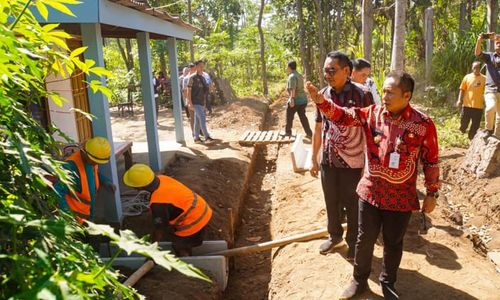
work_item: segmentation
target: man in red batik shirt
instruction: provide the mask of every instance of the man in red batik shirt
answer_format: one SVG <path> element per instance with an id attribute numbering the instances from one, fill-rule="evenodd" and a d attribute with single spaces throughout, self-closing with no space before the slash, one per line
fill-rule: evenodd
<path id="1" fill-rule="evenodd" d="M 399 299 L 394 287 L 403 249 L 403 240 L 412 212 L 420 208 L 416 190 L 417 170 L 418 161 L 422 163 L 425 176 L 425 184 L 427 192 L 422 208 L 423 213 L 429 213 L 434 210 L 439 187 L 438 144 L 435 126 L 429 117 L 411 107 L 409 103 L 414 90 L 414 80 L 408 73 L 392 72 L 386 76 L 383 89 L 382 106 L 374 105 L 364 108 L 342 108 L 328 100 L 308 81 L 307 86 L 313 100 L 324 115 L 332 121 L 342 125 L 363 127 L 366 138 L 366 162 L 363 176 L 357 187 L 357 192 L 360 198 L 359 209 L 359 230 L 355 253 L 353 279 L 340 298 L 349 299 L 360 294 L 368 288 L 367 280 L 370 274 L 374 245 L 381 228 L 383 233 L 384 249 L 382 270 L 379 279 L 385 299 Z"/>

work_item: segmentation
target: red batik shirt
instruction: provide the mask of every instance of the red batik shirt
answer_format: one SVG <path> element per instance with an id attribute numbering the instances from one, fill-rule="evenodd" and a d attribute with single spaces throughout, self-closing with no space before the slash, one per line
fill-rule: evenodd
<path id="1" fill-rule="evenodd" d="M 429 117 L 408 105 L 400 116 L 393 120 L 389 112 L 381 106 L 374 105 L 364 108 L 343 108 L 328 101 L 325 101 L 317 106 L 329 119 L 342 125 L 363 127 L 366 139 L 366 162 L 363 177 L 358 185 L 357 192 L 361 199 L 383 210 L 400 211 L 404 212 L 420 209 L 416 191 L 417 169 L 419 161 L 422 163 L 425 176 L 425 185 L 428 193 L 436 192 L 439 187 L 438 146 L 436 129 L 434 124 Z M 399 157 L 399 164 L 390 168 L 391 153 L 397 153 Z"/>

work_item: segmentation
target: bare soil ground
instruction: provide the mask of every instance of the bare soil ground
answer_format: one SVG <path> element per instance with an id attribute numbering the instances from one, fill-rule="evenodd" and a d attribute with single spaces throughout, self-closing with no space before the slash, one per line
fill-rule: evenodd
<path id="1" fill-rule="evenodd" d="M 259 148 L 255 154 L 252 148 L 241 148 L 236 141 L 245 130 L 257 130 L 264 118 L 263 103 L 255 99 L 247 99 L 216 109 L 209 124 L 219 142 L 213 146 L 188 144 L 189 152 L 179 154 L 165 172 L 185 183 L 207 199 L 216 212 L 208 232 L 209 238 L 226 238 L 232 243 L 231 227 L 227 209 L 232 208 L 241 225 L 236 228 L 235 247 L 247 245 L 326 227 L 326 214 L 320 181 L 307 174 L 293 173 L 290 157 L 290 145 L 279 146 L 271 145 Z M 467 237 L 472 225 L 483 229 L 487 248 L 494 249 L 499 228 L 500 178 L 477 180 L 461 172 L 458 167 L 463 156 L 463 149 L 441 150 L 445 196 L 434 212 L 426 217 L 427 223 L 432 226 L 426 234 L 419 234 L 422 228 L 422 216 L 418 212 L 413 215 L 405 240 L 405 247 L 397 284 L 402 299 L 499 299 L 500 276 L 489 261 L 474 250 L 473 244 Z M 321 240 L 291 244 L 273 250 L 235 258 L 227 289 L 222 295 L 222 299 L 336 299 L 352 275 L 352 264 L 345 259 L 347 247 L 339 247 L 336 252 L 323 256 L 318 251 Z M 210 299 L 219 295 L 202 293 L 194 294 L 190 284 L 176 280 L 156 284 L 157 289 L 181 289 L 183 294 L 174 299 Z M 371 291 L 361 295 L 360 299 L 381 299 L 381 289 L 377 286 L 383 248 L 377 245 L 374 254 L 373 270 L 370 285 Z M 284 98 L 280 98 L 272 106 L 265 125 L 265 130 L 275 130 L 284 125 Z M 136 218 L 143 221 L 126 220 L 127 226 L 143 233 L 149 233 L 151 221 L 146 215 Z M 464 227 L 453 223 L 450 218 L 457 211 L 463 215 Z M 313 106 L 308 106 L 309 122 L 313 128 Z M 250 178 L 252 154 L 256 156 L 255 171 Z M 299 133 L 303 131 L 296 116 L 294 126 Z M 246 190 L 245 182 L 248 178 L 248 193 L 240 193 Z"/>

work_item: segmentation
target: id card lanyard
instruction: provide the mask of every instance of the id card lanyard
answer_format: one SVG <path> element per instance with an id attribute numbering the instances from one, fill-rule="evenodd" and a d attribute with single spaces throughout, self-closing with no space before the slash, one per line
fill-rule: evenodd
<path id="1" fill-rule="evenodd" d="M 394 150 L 390 155 L 389 166 L 389 168 L 394 169 L 399 169 L 400 161 L 400 154 L 398 151 L 399 145 L 402 143 L 401 136 L 398 136 L 396 140 L 396 146 Z"/>

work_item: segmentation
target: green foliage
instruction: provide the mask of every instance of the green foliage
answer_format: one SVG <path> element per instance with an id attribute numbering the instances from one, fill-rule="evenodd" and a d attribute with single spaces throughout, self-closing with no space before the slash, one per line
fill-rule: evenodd
<path id="1" fill-rule="evenodd" d="M 49 96 L 45 89 L 45 78 L 50 74 L 58 74 L 65 77 L 71 75 L 77 67 L 88 75 L 110 75 L 108 71 L 95 66 L 93 60 L 80 61 L 79 56 L 85 49 L 81 48 L 68 53 L 64 39 L 69 38 L 67 34 L 57 29 L 57 25 L 39 25 L 28 8 L 32 4 L 43 16 L 47 16 L 46 5 L 67 14 L 65 3 L 78 3 L 72 0 L 38 0 L 35 5 L 31 1 L 13 0 L 0 0 L 0 48 L 2 52 L 0 59 L 0 180 L 0 299 L 110 299 L 119 298 L 136 299 L 140 295 L 119 283 L 119 274 L 108 269 L 100 260 L 92 248 L 84 242 L 89 230 L 78 225 L 73 217 L 58 210 L 58 198 L 48 177 L 57 177 L 63 184 L 68 185 L 68 175 L 61 165 L 52 155 L 59 152 L 55 140 L 28 114 L 28 106 L 41 104 L 41 99 Z M 122 247 L 126 242 L 126 249 L 152 257 L 162 266 L 175 268 L 184 273 L 206 279 L 198 271 L 172 258 L 170 254 L 158 251 L 155 246 L 136 239 L 130 233 L 124 232 L 121 236 L 113 235 L 113 239 Z M 98 82 L 89 82 L 89 87 L 95 92 L 110 93 Z M 95 227 L 90 226 L 92 233 L 96 233 Z M 52 95 L 52 99 L 63 100 Z"/>
<path id="2" fill-rule="evenodd" d="M 443 101 L 445 89 L 433 87 L 432 88 L 428 88 L 424 91 L 418 89 L 415 93 L 412 101 L 415 101 L 417 109 L 420 109 L 431 117 L 436 127 L 438 134 L 439 145 L 441 148 L 456 147 L 466 148 L 469 146 L 470 142 L 466 134 L 464 134 L 459 131 L 460 125 L 460 115 L 459 110 L 446 102 Z"/>
<path id="3" fill-rule="evenodd" d="M 106 47 L 104 47 L 104 54 L 106 65 L 106 69 L 110 71 L 113 75 L 112 77 L 108 77 L 106 83 L 108 87 L 112 92 L 108 99 L 112 105 L 119 103 L 127 102 L 128 92 L 127 87 L 132 82 L 136 83 L 139 82 L 140 76 L 138 64 L 138 60 L 134 59 L 134 68 L 128 72 L 125 63 L 120 53 L 115 39 L 106 39 Z M 132 51 L 131 55 L 136 58 L 138 57 L 138 51 L 136 46 L 135 48 L 135 42 L 132 41 Z M 139 91 L 138 87 L 134 93 L 134 100 L 139 100 Z"/>
<path id="4" fill-rule="evenodd" d="M 453 147 L 468 148 L 470 144 L 467 134 L 464 134 L 459 131 L 460 123 L 460 114 L 457 112 L 450 112 L 448 109 L 442 112 L 438 112 L 438 115 L 436 119 L 436 125 L 438 133 L 438 137 L 440 146 L 446 148 Z"/>
<path id="5" fill-rule="evenodd" d="M 196 54 L 199 58 L 204 58 L 208 60 L 208 67 L 213 70 L 217 76 L 229 78 L 233 87 L 238 95 L 258 95 L 263 93 L 262 86 L 260 55 L 260 45 L 258 37 L 258 30 L 256 26 L 249 26 L 242 29 L 238 35 L 233 47 L 231 46 L 230 35 L 225 31 L 214 32 L 205 38 L 200 37 L 195 40 Z M 286 61 L 291 55 L 272 35 L 265 33 L 266 46 L 267 74 L 270 81 L 280 81 L 286 77 L 285 69 L 286 65 Z"/>
<path id="6" fill-rule="evenodd" d="M 471 72 L 471 68 L 472 62 L 476 59 L 474 55 L 474 49 L 479 32 L 471 32 L 461 35 L 454 33 L 450 33 L 449 44 L 434 55 L 432 64 L 433 68 L 432 78 L 433 82 L 439 82 L 439 85 L 448 90 L 457 90 L 461 81 L 466 74 Z"/>

